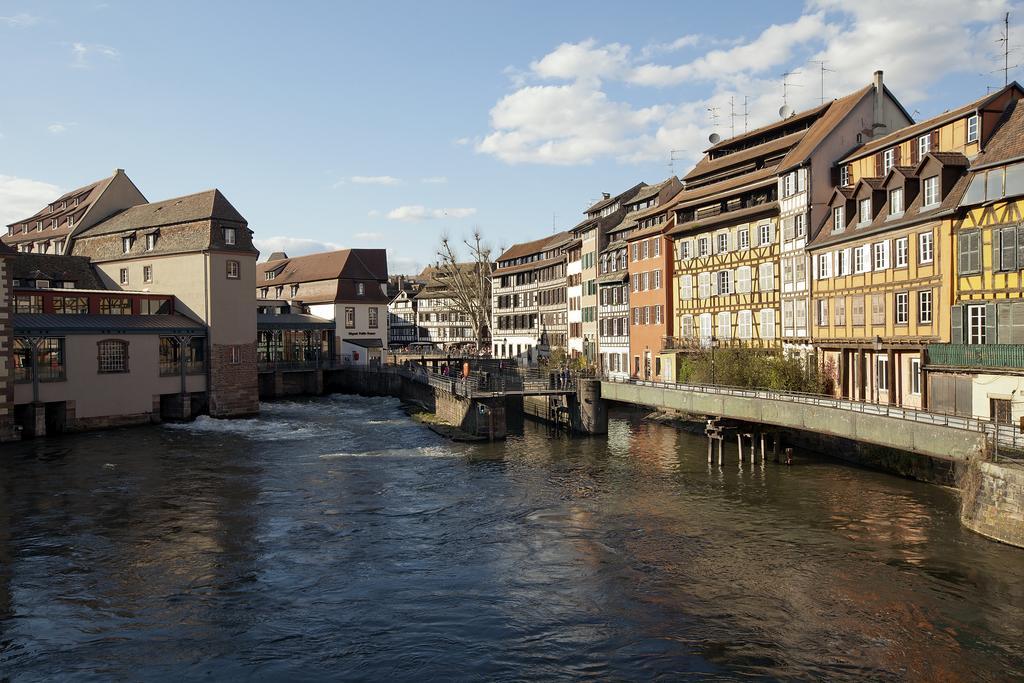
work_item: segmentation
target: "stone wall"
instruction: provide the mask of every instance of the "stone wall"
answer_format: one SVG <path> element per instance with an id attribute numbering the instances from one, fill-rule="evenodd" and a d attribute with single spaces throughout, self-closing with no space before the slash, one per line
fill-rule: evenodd
<path id="1" fill-rule="evenodd" d="M 442 421 L 468 434 L 502 440 L 506 435 L 506 419 L 504 399 L 500 397 L 469 399 L 459 397 L 437 388 L 435 392 L 436 415 Z"/>
<path id="2" fill-rule="evenodd" d="M 1019 547 L 1024 547 L 1024 465 L 1013 463 L 974 461 L 966 469 L 961 479 L 961 492 L 962 500 L 961 521 L 968 528 L 989 538 Z"/>
<path id="3" fill-rule="evenodd" d="M 210 353 L 210 384 L 208 394 L 210 416 L 218 418 L 242 417 L 257 414 L 259 410 L 256 347 L 253 343 L 231 345 L 211 344 Z"/>
<path id="4" fill-rule="evenodd" d="M 12 279 L 9 259 L 0 256 L 0 442 L 18 439 L 18 433 L 15 427 L 14 412 L 13 351 L 13 333 L 11 313 Z"/>

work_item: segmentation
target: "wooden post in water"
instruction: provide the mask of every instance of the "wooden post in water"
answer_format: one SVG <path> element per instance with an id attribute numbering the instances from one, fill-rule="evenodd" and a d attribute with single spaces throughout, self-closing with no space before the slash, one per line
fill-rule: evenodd
<path id="1" fill-rule="evenodd" d="M 742 433 L 738 432 L 737 431 L 738 453 L 738 457 L 740 465 L 742 466 L 743 458 L 743 450 Z"/>
<path id="2" fill-rule="evenodd" d="M 712 438 L 710 435 L 707 437 L 708 441 L 707 454 L 707 459 L 709 465 L 713 462 L 713 443 Z"/>
<path id="3" fill-rule="evenodd" d="M 724 437 L 720 436 L 718 438 L 718 462 L 720 466 L 723 464 L 723 447 Z"/>
<path id="4" fill-rule="evenodd" d="M 750 438 L 750 463 L 753 465 L 755 461 L 756 451 L 756 445 L 755 436 L 752 432 L 749 436 Z"/>
<path id="5" fill-rule="evenodd" d="M 760 438 L 760 442 L 761 458 L 762 464 L 765 460 L 766 454 L 766 449 L 765 436 L 763 432 L 759 434 Z"/>

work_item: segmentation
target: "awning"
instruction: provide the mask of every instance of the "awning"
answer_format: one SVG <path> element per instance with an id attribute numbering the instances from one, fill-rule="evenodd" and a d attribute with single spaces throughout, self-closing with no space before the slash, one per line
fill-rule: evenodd
<path id="1" fill-rule="evenodd" d="M 383 348 L 383 344 L 380 338 L 354 338 L 350 339 L 344 339 L 343 342 L 364 348 Z"/>

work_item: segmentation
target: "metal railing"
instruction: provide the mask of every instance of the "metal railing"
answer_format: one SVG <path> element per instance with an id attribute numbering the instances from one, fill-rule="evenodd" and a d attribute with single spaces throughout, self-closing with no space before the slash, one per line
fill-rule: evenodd
<path id="1" fill-rule="evenodd" d="M 945 427 L 985 434 L 992 446 L 1011 448 L 1018 451 L 1024 449 L 1024 436 L 1015 425 L 997 424 L 988 419 L 970 416 L 964 416 L 884 404 L 871 403 L 838 398 L 817 394 L 736 387 L 725 385 L 699 385 L 616 377 L 602 375 L 602 381 L 619 384 L 628 384 L 707 394 L 724 395 L 818 406 Z"/>

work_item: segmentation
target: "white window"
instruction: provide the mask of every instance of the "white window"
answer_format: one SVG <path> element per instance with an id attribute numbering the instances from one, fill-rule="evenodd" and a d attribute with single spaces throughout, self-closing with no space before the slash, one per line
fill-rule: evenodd
<path id="1" fill-rule="evenodd" d="M 703 237 L 698 239 L 698 256 L 707 256 L 709 252 L 709 238 Z"/>
<path id="2" fill-rule="evenodd" d="M 708 313 L 700 314 L 699 323 L 700 321 L 700 337 L 703 339 L 710 339 L 712 336 L 712 314 Z"/>
<path id="3" fill-rule="evenodd" d="M 640 273 L 632 273 L 632 287 L 634 293 L 640 291 Z"/>
<path id="4" fill-rule="evenodd" d="M 736 269 L 736 293 L 750 293 L 751 289 L 751 268 L 748 266 L 742 266 Z"/>
<path id="5" fill-rule="evenodd" d="M 841 206 L 833 207 L 833 231 L 842 231 L 845 227 L 845 207 Z"/>
<path id="6" fill-rule="evenodd" d="M 362 297 L 365 293 L 365 288 L 364 283 L 360 282 L 358 283 L 357 284 L 357 295 Z"/>
<path id="7" fill-rule="evenodd" d="M 775 289 L 774 276 L 774 264 L 770 262 L 759 264 L 758 270 L 759 276 L 759 290 L 763 292 L 771 291 Z"/>
<path id="8" fill-rule="evenodd" d="M 634 242 L 631 246 L 631 260 L 635 262 L 638 260 L 639 248 L 639 243 Z"/>
<path id="9" fill-rule="evenodd" d="M 681 335 L 684 339 L 693 337 L 694 329 L 694 320 L 692 315 L 687 314 L 682 316 L 681 321 Z"/>
<path id="10" fill-rule="evenodd" d="M 895 308 L 896 324 L 908 324 L 909 320 L 909 294 L 905 292 L 897 292 L 895 295 Z"/>
<path id="11" fill-rule="evenodd" d="M 130 236 L 126 236 L 122 238 L 122 245 L 123 253 L 127 253 L 131 250 L 134 240 L 134 238 Z"/>
<path id="12" fill-rule="evenodd" d="M 881 391 L 888 391 L 888 375 L 889 361 L 888 357 L 884 355 L 877 356 L 876 365 L 876 382 L 877 388 Z"/>
<path id="13" fill-rule="evenodd" d="M 643 306 L 643 315 L 642 322 L 646 325 L 650 324 L 651 320 L 651 315 L 650 306 Z"/>
<path id="14" fill-rule="evenodd" d="M 654 281 L 654 289 L 661 289 L 661 270 L 656 270 L 653 275 Z"/>
<path id="15" fill-rule="evenodd" d="M 923 184 L 923 197 L 924 207 L 931 207 L 939 204 L 940 201 L 939 192 L 938 176 L 932 176 L 924 179 Z"/>
<path id="16" fill-rule="evenodd" d="M 922 233 L 918 234 L 919 244 L 919 253 L 918 257 L 919 263 L 931 263 L 933 260 L 933 235 L 931 231 Z"/>
<path id="17" fill-rule="evenodd" d="M 967 120 L 967 143 L 978 141 L 978 129 L 979 119 L 976 114 L 971 116 Z"/>
<path id="18" fill-rule="evenodd" d="M 874 270 L 883 270 L 889 268 L 889 243 L 887 241 L 874 244 Z"/>
<path id="19" fill-rule="evenodd" d="M 722 311 L 717 314 L 717 334 L 720 339 L 727 339 L 731 338 L 732 327 L 731 322 L 731 313 L 727 311 Z"/>
<path id="20" fill-rule="evenodd" d="M 930 133 L 925 135 L 920 136 L 917 141 L 918 147 L 918 158 L 921 159 L 931 151 L 931 137 Z"/>
<path id="21" fill-rule="evenodd" d="M 74 219 L 73 215 L 68 215 L 67 218 L 67 226 L 70 228 L 74 226 Z"/>
<path id="22" fill-rule="evenodd" d="M 650 273 L 645 271 L 642 275 L 642 290 L 647 292 L 650 288 Z"/>
<path id="23" fill-rule="evenodd" d="M 150 233 L 146 235 L 145 247 L 146 251 L 150 251 L 155 248 L 156 240 L 156 233 Z"/>
<path id="24" fill-rule="evenodd" d="M 718 294 L 723 295 L 732 294 L 732 271 L 727 270 L 717 272 Z"/>
<path id="25" fill-rule="evenodd" d="M 910 393 L 914 395 L 919 395 L 921 392 L 921 362 L 920 358 L 912 358 L 910 364 Z"/>
<path id="26" fill-rule="evenodd" d="M 642 241 L 642 258 L 646 260 L 649 256 L 649 244 L 647 240 Z"/>
<path id="27" fill-rule="evenodd" d="M 121 268 L 119 274 L 119 282 L 121 285 L 125 285 L 129 284 L 129 270 L 126 268 Z"/>
<path id="28" fill-rule="evenodd" d="M 891 170 L 895 164 L 895 148 L 889 148 L 883 152 L 882 163 L 882 174 L 883 176 Z"/>
<path id="29" fill-rule="evenodd" d="M 920 324 L 932 324 L 932 290 L 923 290 L 918 292 L 918 318 Z"/>
<path id="30" fill-rule="evenodd" d="M 763 224 L 759 226 L 759 245 L 766 245 L 772 243 L 772 228 L 771 224 Z"/>
<path id="31" fill-rule="evenodd" d="M 710 297 L 710 273 L 706 272 L 702 272 L 698 274 L 698 298 L 705 299 Z"/>
<path id="32" fill-rule="evenodd" d="M 759 335 L 761 339 L 775 339 L 775 309 L 762 309 L 759 314 Z"/>
<path id="33" fill-rule="evenodd" d="M 816 302 L 816 310 L 817 314 L 816 321 L 817 325 L 822 327 L 827 326 L 829 321 L 828 314 L 828 299 L 818 299 Z"/>
<path id="34" fill-rule="evenodd" d="M 871 210 L 871 202 L 870 198 L 859 200 L 859 210 L 858 217 L 859 225 L 864 225 L 870 223 L 872 219 Z"/>
<path id="35" fill-rule="evenodd" d="M 895 243 L 895 267 L 898 268 L 907 266 L 908 262 L 908 238 L 904 237 L 896 240 Z"/>
<path id="36" fill-rule="evenodd" d="M 655 324 L 662 324 L 662 305 L 658 305 L 654 307 L 653 306 L 655 315 L 655 321 L 654 319 Z"/>
<path id="37" fill-rule="evenodd" d="M 55 240 L 54 243 L 55 254 L 60 255 L 64 254 L 64 244 L 63 240 Z"/>
<path id="38" fill-rule="evenodd" d="M 968 327 L 967 339 L 969 344 L 984 344 L 987 342 L 986 335 L 986 305 L 973 305 L 967 307 Z"/>
<path id="39" fill-rule="evenodd" d="M 692 276 L 688 274 L 680 275 L 680 299 L 684 301 L 692 300 L 693 296 L 693 287 Z"/>
<path id="40" fill-rule="evenodd" d="M 684 240 L 679 242 L 679 258 L 684 260 L 690 258 L 691 252 L 691 245 L 689 240 Z"/>
<path id="41" fill-rule="evenodd" d="M 851 181 L 850 172 L 850 165 L 844 165 L 840 167 L 840 186 L 845 187 L 849 185 Z"/>
<path id="42" fill-rule="evenodd" d="M 660 246 L 661 241 L 660 238 L 656 238 L 653 240 L 654 248 L 654 256 L 656 257 L 660 256 L 661 251 Z"/>
<path id="43" fill-rule="evenodd" d="M 638 307 L 633 307 L 633 325 L 639 325 L 640 321 L 641 309 Z"/>
<path id="44" fill-rule="evenodd" d="M 143 283 L 152 283 L 153 279 L 153 267 L 150 265 L 144 265 L 143 268 Z"/>
<path id="45" fill-rule="evenodd" d="M 831 270 L 832 262 L 832 257 L 831 253 L 823 253 L 818 255 L 817 259 L 818 269 L 818 279 L 825 279 L 832 276 Z"/>
<path id="46" fill-rule="evenodd" d="M 799 238 L 806 236 L 806 218 L 805 214 L 799 214 L 794 217 L 795 225 L 795 229 L 796 237 Z"/>
<path id="47" fill-rule="evenodd" d="M 889 211 L 891 215 L 901 215 L 904 211 L 904 205 L 903 200 L 904 194 L 902 188 L 895 188 L 889 192 Z"/>
<path id="48" fill-rule="evenodd" d="M 724 233 L 717 235 L 717 253 L 723 253 L 728 251 L 728 233 Z"/>
<path id="49" fill-rule="evenodd" d="M 738 311 L 737 320 L 737 334 L 738 338 L 747 340 L 751 339 L 753 335 L 752 326 L 752 312 L 748 310 Z"/>
<path id="50" fill-rule="evenodd" d="M 796 173 L 792 172 L 783 176 L 782 182 L 783 186 L 783 191 L 782 193 L 783 197 L 788 197 L 796 193 Z"/>
<path id="51" fill-rule="evenodd" d="M 749 229 L 744 228 L 738 232 L 738 249 L 749 249 Z"/>

